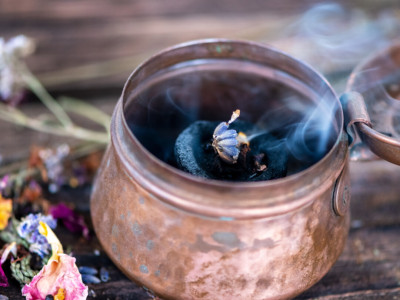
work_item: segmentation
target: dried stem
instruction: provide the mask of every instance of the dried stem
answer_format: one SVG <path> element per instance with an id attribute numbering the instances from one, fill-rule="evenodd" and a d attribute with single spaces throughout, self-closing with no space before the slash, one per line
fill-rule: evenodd
<path id="1" fill-rule="evenodd" d="M 57 123 L 51 122 L 37 118 L 32 118 L 28 116 L 19 109 L 0 103 L 0 119 L 22 126 L 46 133 L 62 136 L 68 136 L 82 140 L 104 144 L 108 143 L 109 139 L 109 131 L 110 117 L 93 106 L 76 99 L 64 98 L 61 106 L 47 91 L 37 78 L 32 74 L 23 61 L 12 60 L 8 63 L 15 65 L 15 70 L 26 85 L 30 89 L 55 117 L 58 121 Z M 100 124 L 105 127 L 106 132 L 100 132 L 87 129 L 78 126 L 72 122 L 66 111 L 67 110 L 79 114 L 87 118 Z"/>
<path id="2" fill-rule="evenodd" d="M 30 89 L 39 99 L 54 115 L 60 122 L 64 127 L 68 128 L 74 126 L 71 120 L 64 110 L 57 102 L 47 91 L 37 78 L 30 72 L 26 65 L 21 62 L 18 63 L 19 70 L 21 73 L 21 77 Z"/>
<path id="3" fill-rule="evenodd" d="M 0 119 L 22 126 L 30 128 L 39 131 L 51 134 L 62 136 L 68 136 L 87 141 L 95 142 L 104 144 L 108 143 L 109 137 L 108 133 L 104 132 L 99 132 L 86 129 L 77 126 L 72 124 L 67 127 L 62 126 L 53 124 L 50 125 L 40 120 L 31 118 L 19 110 L 0 103 Z"/>
<path id="4" fill-rule="evenodd" d="M 67 97 L 64 96 L 59 98 L 59 101 L 61 105 L 66 111 L 75 113 L 80 115 L 94 122 L 99 124 L 105 128 L 108 133 L 109 131 L 111 121 L 111 117 L 107 114 L 100 110 L 96 107 L 88 103 L 75 98 Z"/>

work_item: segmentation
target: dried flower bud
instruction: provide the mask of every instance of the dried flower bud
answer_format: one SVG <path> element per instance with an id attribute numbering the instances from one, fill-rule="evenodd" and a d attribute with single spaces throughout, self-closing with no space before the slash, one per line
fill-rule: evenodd
<path id="1" fill-rule="evenodd" d="M 214 149 L 221 159 L 225 162 L 229 164 L 234 164 L 237 162 L 240 151 L 238 150 L 240 144 L 237 139 L 238 133 L 233 129 L 228 129 L 230 124 L 238 118 L 240 114 L 240 110 L 237 110 L 232 113 L 231 119 L 227 122 L 221 122 L 215 129 L 213 135 L 213 140 L 212 145 Z"/>
<path id="2" fill-rule="evenodd" d="M 18 35 L 5 42 L 4 38 L 0 38 L 0 100 L 9 100 L 17 96 L 22 93 L 25 87 L 25 84 L 18 69 L 19 62 L 25 57 L 31 54 L 35 49 L 35 43 L 30 39 L 22 35 Z"/>

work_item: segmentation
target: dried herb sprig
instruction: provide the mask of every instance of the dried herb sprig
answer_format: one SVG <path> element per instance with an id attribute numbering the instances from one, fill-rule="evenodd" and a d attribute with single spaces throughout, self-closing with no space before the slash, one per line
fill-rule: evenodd
<path id="1" fill-rule="evenodd" d="M 32 269 L 30 265 L 31 260 L 31 256 L 29 253 L 28 255 L 20 259 L 15 260 L 11 262 L 11 266 L 10 267 L 12 276 L 23 286 L 26 284 L 30 283 L 33 277 L 38 274 L 39 271 L 33 270 Z"/>
<path id="2" fill-rule="evenodd" d="M 0 102 L 0 119 L 12 123 L 39 131 L 62 136 L 67 136 L 82 140 L 94 142 L 106 145 L 109 140 L 109 133 L 108 129 L 110 121 L 110 117 L 93 106 L 77 99 L 63 98 L 61 103 L 54 99 L 32 72 L 28 68 L 23 59 L 23 57 L 33 53 L 33 41 L 23 36 L 19 36 L 9 40 L 6 44 L 0 37 L 0 98 L 11 97 L 17 93 L 21 93 L 23 89 L 27 89 L 33 93 L 52 114 L 53 120 L 30 117 L 17 108 Z M 107 130 L 103 131 L 96 131 L 81 127 L 75 124 L 66 111 L 77 113 L 89 119 L 101 124 Z"/>

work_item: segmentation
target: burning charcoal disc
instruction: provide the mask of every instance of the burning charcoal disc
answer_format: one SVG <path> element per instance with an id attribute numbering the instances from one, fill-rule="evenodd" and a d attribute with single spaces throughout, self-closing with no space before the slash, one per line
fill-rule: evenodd
<path id="1" fill-rule="evenodd" d="M 211 145 L 212 134 L 219 122 L 203 121 L 196 121 L 183 131 L 178 137 L 175 144 L 175 156 L 178 168 L 191 174 L 205 178 L 235 181 L 254 181 L 269 180 L 286 176 L 288 156 L 286 146 L 271 134 L 265 133 L 259 135 L 250 141 L 250 149 L 246 149 L 242 148 L 237 163 L 232 165 L 224 162 L 218 156 Z M 256 126 L 250 123 L 238 120 L 230 128 L 247 133 L 258 132 Z"/>
<path id="2" fill-rule="evenodd" d="M 197 121 L 185 129 L 178 137 L 175 144 L 175 155 L 177 164 L 180 169 L 194 175 L 207 178 L 211 178 L 207 171 L 207 168 L 204 167 L 205 159 L 210 158 L 207 154 L 204 148 L 210 143 L 210 139 L 213 131 L 218 122 L 201 121 Z"/>

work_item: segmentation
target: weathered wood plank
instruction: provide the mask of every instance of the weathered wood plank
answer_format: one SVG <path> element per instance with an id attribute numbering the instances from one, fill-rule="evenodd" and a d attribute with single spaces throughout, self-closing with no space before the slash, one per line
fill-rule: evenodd
<path id="1" fill-rule="evenodd" d="M 286 1 L 252 1 L 248 3 L 238 0 L 231 1 L 227 0 L 216 3 L 210 0 L 202 1 L 192 1 L 175 0 L 166 2 L 161 0 L 151 1 L 113 1 L 109 0 L 89 1 L 62 1 L 22 0 L 17 3 L 12 0 L 2 0 L 0 4 L 0 36 L 9 37 L 23 33 L 37 40 L 38 50 L 28 61 L 35 73 L 39 74 L 44 83 L 53 89 L 73 89 L 77 90 L 121 88 L 129 73 L 141 62 L 156 52 L 169 46 L 189 40 L 214 37 L 237 38 L 273 42 L 278 37 L 282 38 L 288 26 L 296 24 L 306 10 L 320 2 L 316 0 Z M 377 14 L 383 10 L 394 10 L 398 5 L 397 0 L 373 1 L 347 1 L 341 0 L 336 2 L 350 8 L 355 8 L 365 11 L 369 14 Z M 290 50 L 290 43 L 278 43 L 285 50 Z M 93 76 L 97 78 L 90 80 L 86 79 Z"/>
<path id="2" fill-rule="evenodd" d="M 184 0 L 162 1 L 145 1 L 82 0 L 62 1 L 28 0 L 2 0 L 0 4 L 0 36 L 9 37 L 22 32 L 37 39 L 39 47 L 35 55 L 29 60 L 29 64 L 54 91 L 86 96 L 81 92 L 86 90 L 91 101 L 107 112 L 111 113 L 129 73 L 135 66 L 153 53 L 167 46 L 187 40 L 212 36 L 217 37 L 245 38 L 266 40 L 279 34 L 284 25 L 291 22 L 319 0 L 290 1 L 284 0 L 246 2 L 241 0 L 205 1 Z M 400 167 L 381 161 L 351 164 L 352 194 L 352 228 L 344 251 L 336 264 L 320 282 L 296 299 L 400 299 Z M 143 289 L 126 278 L 112 263 L 101 250 L 99 257 L 93 254 L 94 249 L 102 250 L 96 237 L 89 241 L 81 239 L 60 227 L 56 232 L 65 246 L 71 245 L 78 264 L 97 267 L 104 266 L 110 271 L 111 282 L 89 286 L 96 294 L 96 299 L 150 299 Z M 73 140 L 55 137 L 14 126 L 0 121 L 2 130 L 0 152 L 4 159 L 22 159 L 27 157 L 30 145 L 35 144 L 50 146 L 66 142 L 74 144 Z M 336 1 L 350 7 L 358 7 L 372 14 L 378 14 L 385 9 L 398 10 L 398 0 L 377 1 L 369 0 L 347 1 Z M 67 190 L 52 200 L 74 202 L 89 221 L 89 188 L 77 190 Z M 22 299 L 19 286 L 13 281 L 11 286 L 0 291 L 11 299 Z M 72 81 L 62 86 L 54 78 L 55 72 L 66 77 L 77 76 L 81 82 Z M 35 104 L 29 104 L 22 109 L 34 115 L 42 114 L 44 110 Z M 92 73 L 105 73 L 103 77 L 92 80 L 82 80 Z M 114 60 L 111 64 L 96 65 L 79 69 L 83 65 Z"/>

